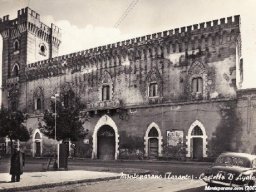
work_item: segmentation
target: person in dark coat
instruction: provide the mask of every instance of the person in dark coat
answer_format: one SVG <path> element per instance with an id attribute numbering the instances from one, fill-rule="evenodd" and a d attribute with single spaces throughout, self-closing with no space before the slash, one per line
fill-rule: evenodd
<path id="1" fill-rule="evenodd" d="M 19 148 L 15 148 L 11 157 L 11 159 L 10 174 L 12 175 L 11 180 L 11 182 L 19 182 L 20 180 L 20 176 L 23 172 L 23 168 L 25 164 L 25 157 L 24 153 L 19 150 Z"/>

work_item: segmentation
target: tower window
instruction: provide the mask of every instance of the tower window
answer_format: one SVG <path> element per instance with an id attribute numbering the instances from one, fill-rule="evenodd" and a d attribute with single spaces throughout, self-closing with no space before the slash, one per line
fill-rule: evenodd
<path id="1" fill-rule="evenodd" d="M 110 100 L 110 86 L 108 85 L 103 85 L 102 88 L 102 99 L 103 101 L 108 100 Z"/>
<path id="2" fill-rule="evenodd" d="M 193 78 L 192 81 L 192 92 L 195 93 L 202 93 L 203 91 L 203 81 L 201 77 L 196 77 L 198 78 Z"/>
<path id="3" fill-rule="evenodd" d="M 44 53 L 45 51 L 45 46 L 41 45 L 40 50 L 40 51 Z"/>
<path id="4" fill-rule="evenodd" d="M 40 44 L 39 47 L 40 48 L 39 53 L 44 56 L 45 56 L 46 52 L 46 46 L 44 44 Z"/>
<path id="5" fill-rule="evenodd" d="M 158 96 L 158 86 L 156 82 L 152 82 L 154 83 L 150 83 L 149 86 L 149 97 L 154 97 Z"/>
<path id="6" fill-rule="evenodd" d="M 13 68 L 12 76 L 14 77 L 18 77 L 19 75 L 19 67 L 16 63 L 15 66 Z"/>
<path id="7" fill-rule="evenodd" d="M 18 51 L 20 47 L 19 45 L 19 41 L 17 40 L 15 40 L 14 45 L 14 51 Z"/>

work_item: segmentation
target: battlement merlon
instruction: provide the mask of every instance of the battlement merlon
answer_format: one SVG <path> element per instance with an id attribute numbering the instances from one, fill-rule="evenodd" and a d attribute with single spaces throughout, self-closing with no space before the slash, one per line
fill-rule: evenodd
<path id="1" fill-rule="evenodd" d="M 59 40 L 61 40 L 61 29 L 52 23 L 51 26 L 51 33 L 52 37 L 54 37 L 58 39 Z"/>
<path id="2" fill-rule="evenodd" d="M 9 29 L 15 28 L 19 25 L 26 25 L 29 31 L 30 30 L 35 31 L 39 31 L 47 36 L 47 35 L 52 36 L 52 37 L 54 40 L 59 42 L 61 38 L 61 31 L 56 25 L 52 24 L 51 23 L 51 27 L 50 27 L 46 25 L 42 22 L 40 20 L 40 15 L 36 12 L 28 7 L 27 7 L 17 11 L 17 18 L 16 18 L 12 20 L 9 19 L 9 15 L 7 15 L 2 18 L 0 18 L 0 33 L 4 31 L 9 31 Z"/>
<path id="3" fill-rule="evenodd" d="M 105 51 L 119 47 L 129 47 L 135 44 L 139 45 L 146 44 L 153 40 L 169 38 L 174 40 L 178 37 L 184 37 L 187 33 L 191 34 L 191 39 L 192 41 L 193 35 L 198 36 L 200 33 L 200 37 L 197 37 L 198 41 L 201 38 L 207 39 L 207 34 L 211 37 L 211 33 L 217 35 L 221 35 L 223 31 L 227 30 L 232 32 L 233 29 L 239 33 L 240 19 L 240 15 L 233 16 L 235 17 L 222 18 L 218 20 L 215 20 L 192 25 L 185 27 L 177 28 L 157 33 L 152 34 L 123 41 L 111 44 L 101 46 L 93 48 L 87 50 L 83 50 L 78 52 L 60 56 L 54 58 L 33 63 L 28 64 L 27 70 L 33 70 L 39 67 L 45 67 L 54 63 L 62 63 L 57 61 L 65 60 L 69 58 L 73 58 L 79 56 L 84 56 L 86 57 L 92 54 L 99 54 L 103 51 Z"/>

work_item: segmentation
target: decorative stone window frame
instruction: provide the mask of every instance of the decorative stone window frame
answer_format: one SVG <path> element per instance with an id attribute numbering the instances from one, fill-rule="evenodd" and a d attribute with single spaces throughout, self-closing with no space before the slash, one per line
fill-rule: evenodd
<path id="1" fill-rule="evenodd" d="M 42 156 L 43 146 L 43 136 L 39 129 L 36 129 L 33 134 L 32 139 L 33 137 L 32 142 L 32 156 L 35 157 L 36 151 L 36 142 L 40 142 L 40 156 Z M 35 138 L 37 133 L 40 135 L 40 139 L 37 139 Z"/>
<path id="2" fill-rule="evenodd" d="M 161 133 L 161 131 L 158 125 L 154 122 L 152 122 L 148 127 L 145 134 L 144 139 L 144 148 L 145 156 L 148 157 L 149 153 L 148 155 L 149 139 L 152 138 L 157 138 L 158 140 L 158 156 L 161 157 L 162 155 L 163 146 L 162 148 L 163 142 L 163 137 Z M 158 133 L 158 137 L 151 137 L 150 138 L 149 133 L 152 128 L 155 128 L 156 129 Z"/>
<path id="3" fill-rule="evenodd" d="M 33 102 L 34 106 L 33 104 L 34 108 L 32 108 L 36 111 L 42 112 L 44 109 L 44 91 L 42 87 L 37 87 L 34 92 L 33 97 Z M 40 99 L 41 105 L 41 109 L 38 109 L 38 104 L 37 106 L 38 102 L 38 99 Z"/>
<path id="4" fill-rule="evenodd" d="M 60 91 L 60 101 L 62 102 L 62 106 L 67 108 L 70 107 L 73 102 L 74 102 L 75 92 L 73 91 L 71 83 L 66 82 L 66 83 L 61 86 Z M 63 100 L 67 99 L 69 104 L 67 105 L 69 106 L 65 106 L 65 101 Z"/>
<path id="5" fill-rule="evenodd" d="M 196 120 L 196 121 L 192 123 L 188 131 L 188 135 L 186 137 L 187 143 L 186 141 L 187 148 L 187 152 L 186 157 L 191 158 L 192 156 L 191 146 L 191 142 L 193 138 L 202 138 L 203 142 L 203 158 L 207 157 L 207 136 L 205 128 L 202 123 L 198 120 Z M 192 132 L 195 127 L 197 127 L 197 126 L 201 128 L 203 135 L 192 135 Z"/>
<path id="6" fill-rule="evenodd" d="M 201 62 L 197 61 L 193 63 L 192 64 L 188 70 L 188 93 L 190 94 L 191 98 L 199 99 L 200 97 L 205 98 L 207 98 L 207 81 L 208 83 L 207 70 L 206 68 Z M 202 78 L 202 93 L 196 92 L 198 93 L 193 92 L 193 85 L 192 83 L 194 78 Z"/>
<path id="7" fill-rule="evenodd" d="M 146 78 L 146 95 L 148 99 L 154 98 L 158 98 L 162 96 L 162 79 L 160 74 L 157 68 L 153 68 L 148 74 Z M 157 95 L 153 97 L 150 97 L 150 86 L 152 83 L 157 84 Z"/>
<path id="8" fill-rule="evenodd" d="M 113 83 L 111 76 L 108 71 L 104 71 L 104 73 L 101 78 L 99 87 L 98 91 L 99 95 L 98 94 L 99 101 L 105 101 L 107 100 L 103 100 L 103 93 L 102 91 L 104 86 L 109 86 L 109 100 L 113 100 L 113 92 L 114 88 Z"/>
<path id="9" fill-rule="evenodd" d="M 97 159 L 98 145 L 98 132 L 102 126 L 107 125 L 111 127 L 114 130 L 115 134 L 115 156 L 114 158 L 116 161 L 119 155 L 119 136 L 118 129 L 115 123 L 112 118 L 107 115 L 103 115 L 98 121 L 94 129 L 93 134 L 93 146 L 92 155 L 92 159 Z"/>

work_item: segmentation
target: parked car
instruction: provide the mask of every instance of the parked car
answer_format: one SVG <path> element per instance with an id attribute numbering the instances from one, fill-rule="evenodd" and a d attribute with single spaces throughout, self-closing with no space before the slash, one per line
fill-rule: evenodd
<path id="1" fill-rule="evenodd" d="M 256 185 L 256 155 L 253 155 L 245 153 L 240 153 L 229 152 L 225 153 L 222 153 L 216 160 L 212 166 L 205 171 L 200 177 L 203 181 L 204 181 L 210 186 L 230 186 L 234 187 L 239 186 L 252 186 Z"/>

